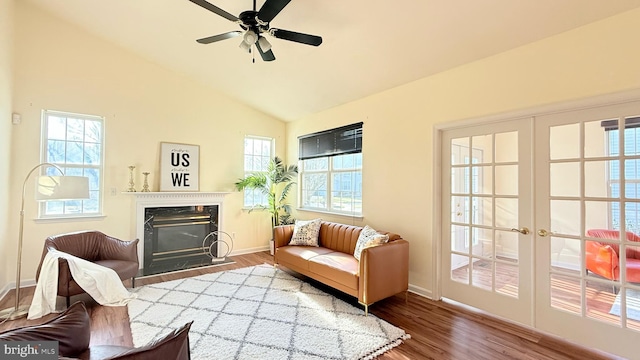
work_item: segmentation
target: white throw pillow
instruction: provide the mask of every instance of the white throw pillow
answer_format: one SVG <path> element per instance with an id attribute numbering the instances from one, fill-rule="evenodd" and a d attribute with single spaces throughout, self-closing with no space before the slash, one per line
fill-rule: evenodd
<path id="1" fill-rule="evenodd" d="M 389 236 L 378 233 L 376 230 L 366 225 L 361 232 L 358 238 L 356 246 L 354 252 L 354 256 L 359 262 L 361 255 L 362 251 L 366 248 L 380 245 L 388 242 Z"/>
<path id="2" fill-rule="evenodd" d="M 322 219 L 315 219 L 306 221 L 296 220 L 292 237 L 288 245 L 319 246 L 318 239 Z"/>

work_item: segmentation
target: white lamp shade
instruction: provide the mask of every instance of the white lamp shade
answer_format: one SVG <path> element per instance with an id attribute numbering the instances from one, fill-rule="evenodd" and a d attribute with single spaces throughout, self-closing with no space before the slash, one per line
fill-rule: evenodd
<path id="1" fill-rule="evenodd" d="M 89 178 L 81 176 L 39 176 L 37 182 L 37 187 L 35 197 L 36 201 L 57 200 L 89 199 Z"/>
<path id="2" fill-rule="evenodd" d="M 244 41 L 242 41 L 239 46 L 242 49 L 248 52 L 250 51 L 251 45 Z"/>
<path id="3" fill-rule="evenodd" d="M 258 37 L 256 33 L 250 30 L 248 30 L 243 37 L 245 42 L 250 45 L 253 45 L 258 39 Z"/>
<path id="4" fill-rule="evenodd" d="M 258 41 L 258 43 L 263 52 L 265 52 L 269 51 L 272 47 L 272 46 L 266 38 L 261 36 Z"/>

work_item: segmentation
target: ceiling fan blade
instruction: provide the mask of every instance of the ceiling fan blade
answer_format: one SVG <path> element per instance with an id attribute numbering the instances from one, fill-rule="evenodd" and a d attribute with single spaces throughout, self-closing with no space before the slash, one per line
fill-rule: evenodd
<path id="1" fill-rule="evenodd" d="M 296 42 L 314 46 L 319 46 L 322 42 L 322 38 L 319 36 L 312 35 L 300 33 L 292 31 L 279 29 L 271 29 L 270 32 L 273 36 L 277 38 Z"/>
<path id="2" fill-rule="evenodd" d="M 265 52 L 262 49 L 259 43 L 257 41 L 255 44 L 264 62 L 265 61 L 274 61 L 275 59 L 275 57 L 271 49 Z"/>
<path id="3" fill-rule="evenodd" d="M 266 0 L 266 1 L 261 8 L 257 15 L 260 20 L 267 23 L 271 22 L 275 16 L 292 0 Z"/>
<path id="4" fill-rule="evenodd" d="M 196 40 L 198 43 L 203 44 L 207 44 L 227 39 L 231 38 L 236 37 L 242 34 L 242 31 L 233 31 L 221 34 L 203 38 Z"/>
<path id="5" fill-rule="evenodd" d="M 227 12 L 208 2 L 204 0 L 188 0 L 193 3 L 198 5 L 210 11 L 231 21 L 235 22 L 239 21 L 238 17 L 235 16 Z"/>

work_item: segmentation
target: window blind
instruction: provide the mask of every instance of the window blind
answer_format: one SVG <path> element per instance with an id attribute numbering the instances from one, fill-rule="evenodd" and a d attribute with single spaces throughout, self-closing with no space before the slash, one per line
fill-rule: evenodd
<path id="1" fill-rule="evenodd" d="M 605 120 L 601 121 L 601 127 L 603 127 L 605 131 L 618 130 L 618 125 L 619 121 L 617 119 L 615 120 Z M 640 127 L 640 117 L 633 117 L 631 118 L 627 118 L 625 121 L 625 129 L 635 128 Z"/>
<path id="2" fill-rule="evenodd" d="M 353 124 L 329 130 L 314 133 L 298 137 L 299 143 L 299 159 L 301 160 L 341 155 L 353 153 L 358 153 L 362 152 L 362 128 L 363 122 Z"/>

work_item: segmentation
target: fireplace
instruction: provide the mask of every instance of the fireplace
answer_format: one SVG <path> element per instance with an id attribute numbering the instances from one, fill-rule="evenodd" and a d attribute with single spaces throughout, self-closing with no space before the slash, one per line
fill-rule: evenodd
<path id="1" fill-rule="evenodd" d="M 216 246 L 210 247 L 217 240 L 218 220 L 218 205 L 204 206 L 194 206 L 162 207 L 145 209 L 144 258 L 143 275 L 149 275 L 207 265 L 211 264 L 213 258 L 217 258 L 218 251 Z"/>
<path id="2" fill-rule="evenodd" d="M 134 192 L 128 194 L 135 196 L 136 216 L 136 237 L 140 240 L 138 244 L 138 252 L 140 268 L 139 276 L 149 275 L 180 270 L 216 263 L 216 256 L 226 256 L 227 247 L 221 242 L 216 242 L 218 233 L 224 231 L 222 224 L 223 202 L 226 192 Z M 218 250 L 219 246 L 223 246 L 223 251 Z"/>

